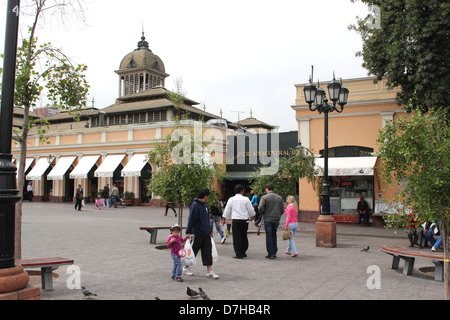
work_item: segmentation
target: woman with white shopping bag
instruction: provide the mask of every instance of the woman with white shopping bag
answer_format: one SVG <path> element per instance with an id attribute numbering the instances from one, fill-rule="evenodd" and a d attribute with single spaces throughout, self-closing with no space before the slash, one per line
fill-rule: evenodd
<path id="1" fill-rule="evenodd" d="M 210 221 L 210 218 L 206 203 L 208 199 L 210 191 L 206 188 L 202 188 L 199 192 L 198 197 L 194 199 L 194 200 L 190 207 L 190 211 L 186 231 L 186 236 L 189 240 L 191 238 L 191 234 L 195 235 L 192 247 L 195 257 L 200 249 L 201 251 L 202 263 L 207 269 L 206 275 L 214 279 L 218 279 L 219 275 L 215 274 L 212 270 L 213 259 L 212 254 L 212 244 L 211 240 L 212 234 L 212 225 Z M 183 269 L 184 275 L 193 275 L 188 266 Z"/>

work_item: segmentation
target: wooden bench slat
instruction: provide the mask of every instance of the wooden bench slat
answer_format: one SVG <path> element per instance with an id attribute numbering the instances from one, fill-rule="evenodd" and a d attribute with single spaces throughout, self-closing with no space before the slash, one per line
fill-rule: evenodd
<path id="1" fill-rule="evenodd" d="M 144 230 L 150 233 L 150 244 L 155 244 L 156 242 L 156 241 L 158 230 L 163 229 L 169 229 L 172 227 L 167 227 L 168 226 L 164 227 L 140 227 L 140 230 Z M 186 229 L 186 227 L 182 227 L 182 229 Z"/>
<path id="2" fill-rule="evenodd" d="M 442 261 L 444 260 L 443 253 L 435 252 L 426 252 L 425 253 L 423 249 L 411 249 L 403 247 L 399 245 L 381 245 L 380 247 L 382 251 L 385 251 L 401 255 L 415 257 L 419 257 L 438 260 Z"/>
<path id="3" fill-rule="evenodd" d="M 54 265 L 73 264 L 75 260 L 72 260 L 60 257 L 48 257 L 44 258 L 40 258 L 22 259 L 16 259 L 14 263 L 19 264 L 24 267 L 28 267 L 37 266 L 35 267 L 50 265 Z"/>

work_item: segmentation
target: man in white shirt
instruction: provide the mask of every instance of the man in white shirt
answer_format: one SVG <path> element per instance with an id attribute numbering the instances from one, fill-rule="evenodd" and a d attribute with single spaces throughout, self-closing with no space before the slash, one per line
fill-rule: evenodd
<path id="1" fill-rule="evenodd" d="M 242 259 L 246 257 L 246 252 L 249 246 L 247 234 L 249 220 L 255 216 L 255 211 L 249 199 L 243 196 L 244 194 L 244 186 L 240 184 L 235 186 L 235 193 L 237 194 L 229 199 L 225 208 L 223 216 L 226 219 L 232 219 L 233 247 L 236 255 L 232 258 L 238 259 Z"/>

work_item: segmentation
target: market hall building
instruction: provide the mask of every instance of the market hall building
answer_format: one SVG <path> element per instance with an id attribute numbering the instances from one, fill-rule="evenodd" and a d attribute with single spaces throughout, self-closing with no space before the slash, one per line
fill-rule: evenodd
<path id="1" fill-rule="evenodd" d="M 31 130 L 28 138 L 25 176 L 26 184 L 31 182 L 34 190 L 34 201 L 44 201 L 59 202 L 72 201 L 77 184 L 81 184 L 88 201 L 92 202 L 106 184 L 118 186 L 121 194 L 131 197 L 135 205 L 155 201 L 159 203 L 161 199 L 152 199 L 147 193 L 147 186 L 156 167 L 147 161 L 148 152 L 171 133 L 176 125 L 175 119 L 189 119 L 182 124 L 186 127 L 192 126 L 193 120 L 221 122 L 220 117 L 196 107 L 199 103 L 185 97 L 183 105 L 176 105 L 168 97 L 172 92 L 164 88 L 165 81 L 168 76 L 163 61 L 150 50 L 148 43 L 143 35 L 136 48 L 123 58 L 116 73 L 118 77 L 119 91 L 118 97 L 113 105 L 102 109 L 92 107 L 82 111 L 80 115 L 80 121 L 74 121 L 73 116 L 65 112 L 50 115 L 46 118 L 50 124 L 47 142 L 40 142 L 35 130 Z M 215 143 L 215 157 L 225 159 L 226 147 L 226 138 Z M 17 167 L 21 148 L 13 142 L 12 147 L 13 157 Z M 21 108 L 15 108 L 14 115 L 15 126 L 21 128 Z M 213 128 L 222 132 L 222 136 L 226 137 L 226 127 L 204 124 L 203 129 Z"/>

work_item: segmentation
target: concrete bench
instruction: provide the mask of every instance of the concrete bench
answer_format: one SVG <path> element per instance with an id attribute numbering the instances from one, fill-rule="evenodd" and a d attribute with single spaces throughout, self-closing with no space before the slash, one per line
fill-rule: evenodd
<path id="1" fill-rule="evenodd" d="M 45 258 L 21 259 L 16 259 L 15 262 L 16 265 L 21 265 L 25 269 L 37 268 L 41 268 L 41 285 L 43 290 L 48 291 L 53 290 L 53 285 L 52 272 L 61 266 L 66 265 L 71 265 L 75 262 L 72 260 L 60 257 L 47 257 Z"/>
<path id="2" fill-rule="evenodd" d="M 158 234 L 158 230 L 167 229 L 171 230 L 169 229 L 172 227 L 140 227 L 140 230 L 144 230 L 150 233 L 150 244 L 156 244 L 157 234 Z M 182 228 L 185 229 L 185 227 Z"/>
<path id="3" fill-rule="evenodd" d="M 403 275 L 411 275 L 413 271 L 416 258 L 422 258 L 431 260 L 435 266 L 435 281 L 443 281 L 444 277 L 444 260 L 443 253 L 433 252 L 429 250 L 409 248 L 397 245 L 381 245 L 380 247 L 381 251 L 393 256 L 392 269 L 398 269 L 400 259 L 404 260 Z"/>

